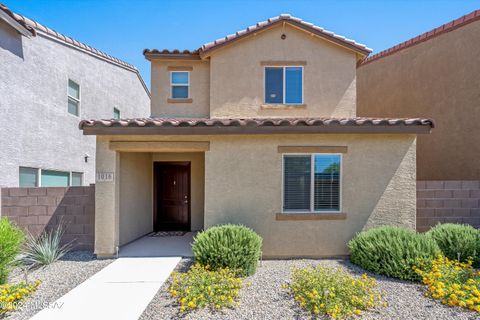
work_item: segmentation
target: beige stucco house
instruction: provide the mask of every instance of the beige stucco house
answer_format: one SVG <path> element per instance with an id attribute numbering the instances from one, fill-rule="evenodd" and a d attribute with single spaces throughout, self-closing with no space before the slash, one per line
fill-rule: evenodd
<path id="1" fill-rule="evenodd" d="M 203 46 L 195 51 L 144 50 L 145 57 L 152 62 L 151 119 L 93 120 L 82 121 L 80 127 L 85 135 L 97 135 L 97 159 L 95 253 L 99 256 L 112 256 L 116 248 L 155 230 L 199 230 L 223 223 L 240 223 L 255 229 L 264 238 L 263 253 L 264 257 L 328 256 L 349 254 L 346 245 L 355 233 L 369 227 L 386 224 L 415 228 L 416 135 L 430 132 L 434 124 L 429 119 L 376 119 L 356 117 L 356 64 L 365 59 L 371 50 L 360 44 L 288 15 L 281 15 Z"/>

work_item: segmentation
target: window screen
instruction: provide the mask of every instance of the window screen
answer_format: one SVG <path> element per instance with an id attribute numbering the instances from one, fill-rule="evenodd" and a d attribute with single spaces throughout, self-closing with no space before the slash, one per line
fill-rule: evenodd
<path id="1" fill-rule="evenodd" d="M 283 67 L 266 67 L 265 70 L 265 103 L 279 104 L 283 103 Z"/>
<path id="2" fill-rule="evenodd" d="M 21 167 L 19 169 L 19 186 L 22 187 L 34 187 L 38 186 L 38 169 L 33 168 Z"/>
<path id="3" fill-rule="evenodd" d="M 294 155 L 284 157 L 284 210 L 287 211 L 289 210 L 310 211 L 311 175 L 311 158 L 309 155 L 305 156 L 301 155 L 300 156 Z"/>
<path id="4" fill-rule="evenodd" d="M 82 182 L 83 174 L 81 173 L 76 172 L 72 172 L 72 181 L 71 186 L 82 186 Z"/>

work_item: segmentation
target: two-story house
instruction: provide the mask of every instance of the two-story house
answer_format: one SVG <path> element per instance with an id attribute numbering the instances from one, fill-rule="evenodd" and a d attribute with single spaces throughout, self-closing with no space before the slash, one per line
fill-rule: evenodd
<path id="1" fill-rule="evenodd" d="M 81 121 L 80 127 L 85 135 L 97 135 L 97 175 L 96 195 L 95 252 L 98 256 L 112 256 L 117 247 L 155 230 L 199 230 L 223 223 L 247 224 L 264 238 L 263 253 L 265 257 L 344 255 L 348 253 L 346 243 L 358 232 L 369 227 L 387 224 L 415 228 L 416 135 L 430 132 L 434 124 L 429 119 L 376 119 L 356 117 L 356 65 L 372 51 L 360 44 L 289 15 L 281 15 L 205 45 L 195 51 L 144 50 L 144 56 L 151 61 L 152 79 L 151 118 Z"/>
<path id="2" fill-rule="evenodd" d="M 95 182 L 95 138 L 82 135 L 78 128 L 78 121 L 87 118 L 113 118 L 146 116 L 150 114 L 150 100 L 149 93 L 137 69 L 133 66 L 76 40 L 61 34 L 35 21 L 14 12 L 0 3 L 0 187 L 26 187 L 71 186 L 87 185 Z"/>

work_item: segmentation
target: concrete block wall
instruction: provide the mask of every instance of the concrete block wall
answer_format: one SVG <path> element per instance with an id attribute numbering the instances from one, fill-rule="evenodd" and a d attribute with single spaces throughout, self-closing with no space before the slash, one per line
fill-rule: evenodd
<path id="1" fill-rule="evenodd" d="M 63 243 L 72 241 L 74 248 L 80 250 L 93 250 L 94 243 L 95 185 L 85 187 L 52 187 L 30 188 L 1 188 L 1 216 L 7 217 L 13 221 L 33 235 L 38 236 L 44 230 L 57 226 L 62 222 L 66 225 Z"/>
<path id="2" fill-rule="evenodd" d="M 417 181 L 417 230 L 422 232 L 427 230 L 438 223 L 462 223 L 469 224 L 480 229 L 480 181 L 462 180 L 464 181 L 448 181 L 430 180 L 428 181 Z"/>

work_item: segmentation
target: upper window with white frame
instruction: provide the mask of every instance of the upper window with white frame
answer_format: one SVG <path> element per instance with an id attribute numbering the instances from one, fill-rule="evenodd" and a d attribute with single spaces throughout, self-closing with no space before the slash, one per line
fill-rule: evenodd
<path id="1" fill-rule="evenodd" d="M 283 155 L 283 212 L 341 212 L 341 168 L 342 156 L 339 154 L 293 154 L 289 155 Z"/>
<path id="2" fill-rule="evenodd" d="M 303 66 L 267 66 L 265 69 L 265 104 L 303 104 Z"/>
<path id="3" fill-rule="evenodd" d="M 73 115 L 78 116 L 79 116 L 80 102 L 80 85 L 75 82 L 69 79 L 68 82 L 68 112 Z"/>
<path id="4" fill-rule="evenodd" d="M 171 99 L 188 99 L 190 95 L 189 91 L 190 81 L 190 71 L 171 71 L 170 75 L 171 79 Z"/>

